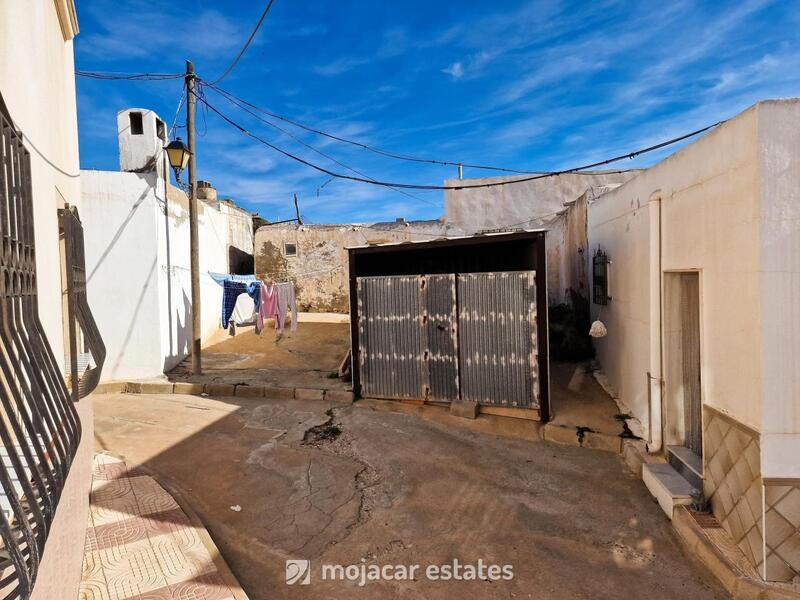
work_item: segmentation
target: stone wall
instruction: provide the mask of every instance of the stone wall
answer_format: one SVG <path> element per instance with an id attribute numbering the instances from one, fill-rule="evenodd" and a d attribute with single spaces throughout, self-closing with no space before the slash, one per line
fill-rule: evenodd
<path id="1" fill-rule="evenodd" d="M 426 241 L 446 236 L 460 235 L 461 231 L 450 227 L 437 220 L 429 221 L 405 221 L 367 225 L 288 225 L 264 226 L 258 229 L 255 236 L 255 273 L 266 281 L 292 281 L 296 287 L 298 307 L 301 311 L 349 313 L 348 247 L 380 243 Z M 286 244 L 294 244 L 295 253 L 287 252 Z"/>

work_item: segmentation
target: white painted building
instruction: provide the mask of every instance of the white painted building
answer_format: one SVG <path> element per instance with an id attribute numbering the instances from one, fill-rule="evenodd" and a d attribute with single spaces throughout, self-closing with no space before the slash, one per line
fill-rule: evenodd
<path id="1" fill-rule="evenodd" d="M 0 3 L 0 112 L 13 129 L 4 132 L 4 141 L 21 139 L 30 169 L 30 190 L 23 195 L 32 207 L 39 318 L 57 370 L 64 375 L 64 354 L 68 349 L 64 333 L 67 315 L 62 298 L 61 270 L 64 262 L 60 241 L 58 210 L 81 199 L 73 47 L 73 39 L 79 31 L 73 0 L 5 0 Z M 77 597 L 80 578 L 87 521 L 92 458 L 94 446 L 92 400 L 90 396 L 74 404 L 82 430 L 53 518 L 47 517 L 49 527 L 35 529 L 36 538 L 47 536 L 30 597 L 36 600 Z M 2 598 L 25 577 L 11 578 L 15 571 L 36 572 L 37 560 L 32 557 L 26 568 L 18 569 L 9 567 L 9 550 L 8 546 L 2 550 L 3 578 L 0 594 Z M 15 371 L 13 382 L 0 375 L 0 383 L 6 392 L 19 387 L 26 376 Z M 5 428 L 19 416 L 0 409 L 0 421 Z M 6 147 L 0 154 L 0 169 L 7 175 L 3 161 L 10 155 Z M 32 403 L 35 392 L 23 390 L 23 401 Z M 10 492 L 0 485 L 4 510 Z M 14 472 L 4 459 L 2 467 L 14 478 Z M 10 201 L 10 195 L 0 193 L 4 204 Z M 7 347 L 0 354 L 5 362 L 9 351 Z M 12 155 L 22 157 L 23 151 L 19 148 Z M 0 176 L 0 187 L 5 185 L 5 178 Z M 44 471 L 48 465 L 40 464 L 38 468 Z M 6 457 L 10 450 L 4 447 L 3 453 Z M 15 523 L 15 531 L 23 530 Z"/>
<path id="2" fill-rule="evenodd" d="M 601 250 L 609 259 L 608 303 L 592 303 L 593 317 L 605 323 L 609 334 L 596 342 L 598 358 L 620 401 L 640 420 L 651 451 L 667 450 L 670 465 L 645 468 L 645 480 L 670 514 L 670 501 L 689 502 L 675 493 L 666 494 L 671 465 L 690 479 L 699 479 L 714 513 L 747 558 L 766 580 L 800 583 L 800 379 L 797 375 L 800 347 L 800 99 L 761 102 L 631 180 L 591 202 L 588 207 L 588 240 L 590 256 Z"/>
<path id="3" fill-rule="evenodd" d="M 169 167 L 163 148 L 168 141 L 163 121 L 152 110 L 128 109 L 117 114 L 121 171 L 82 170 L 83 189 L 79 210 L 85 226 L 87 282 L 90 303 L 99 327 L 103 333 L 108 353 L 103 377 L 105 381 L 154 378 L 171 369 L 187 356 L 191 346 L 191 304 L 188 197 L 182 190 L 166 182 Z M 220 333 L 222 288 L 209 277 L 208 272 L 228 273 L 234 254 L 253 255 L 253 230 L 251 214 L 227 201 L 214 199 L 198 199 L 198 223 L 200 255 L 202 339 L 204 343 Z"/>

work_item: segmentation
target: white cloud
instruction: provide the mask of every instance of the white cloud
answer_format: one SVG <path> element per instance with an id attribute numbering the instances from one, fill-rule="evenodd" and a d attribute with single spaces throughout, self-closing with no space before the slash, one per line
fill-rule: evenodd
<path id="1" fill-rule="evenodd" d="M 462 62 L 455 62 L 440 71 L 444 73 L 450 75 L 452 79 L 457 80 L 463 77 L 464 73 L 464 67 Z"/>

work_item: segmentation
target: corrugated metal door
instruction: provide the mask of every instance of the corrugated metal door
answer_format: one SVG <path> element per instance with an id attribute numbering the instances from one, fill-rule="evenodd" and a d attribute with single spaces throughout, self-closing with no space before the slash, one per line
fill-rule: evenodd
<path id="1" fill-rule="evenodd" d="M 428 276 L 395 276 L 363 277 L 357 279 L 360 350 L 358 357 L 364 394 L 372 397 L 420 399 L 450 401 L 458 398 L 458 371 L 456 338 L 455 275 L 432 275 Z"/>
<path id="2" fill-rule="evenodd" d="M 359 277 L 357 281 L 359 352 L 358 356 L 363 394 L 369 397 L 450 401 L 462 399 L 488 405 L 528 408 L 539 408 L 539 393 L 537 359 L 536 300 L 535 271 L 452 275 Z"/>
<path id="3" fill-rule="evenodd" d="M 431 275 L 423 277 L 422 286 L 424 313 L 423 317 L 425 345 L 425 362 L 428 373 L 426 400 L 451 401 L 459 398 L 458 373 L 456 293 L 455 275 L 449 275 Z"/>
<path id="4" fill-rule="evenodd" d="M 534 270 L 514 272 L 480 273 L 458 275 L 458 328 L 461 399 L 482 404 L 526 408 L 539 408 L 538 360 L 536 318 L 536 287 Z"/>

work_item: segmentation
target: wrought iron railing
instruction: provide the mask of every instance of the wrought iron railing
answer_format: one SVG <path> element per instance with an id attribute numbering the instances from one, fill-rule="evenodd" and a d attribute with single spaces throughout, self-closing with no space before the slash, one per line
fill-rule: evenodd
<path id="1" fill-rule="evenodd" d="M 76 207 L 69 206 L 59 211 L 60 228 L 63 237 L 65 253 L 68 315 L 69 350 L 70 362 L 69 369 L 73 400 L 77 401 L 92 392 L 98 386 L 106 353 L 106 349 L 88 304 L 86 289 L 86 276 L 83 228 Z M 79 341 L 83 341 L 92 362 L 82 364 L 83 372 L 79 368 L 79 354 L 87 354 L 78 348 Z"/>
<path id="2" fill-rule="evenodd" d="M 0 97 L 0 456 L 0 587 L 0 599 L 28 598 L 32 592 L 41 556 L 69 470 L 80 440 L 81 430 L 79 418 L 39 317 L 30 155 L 24 146 L 21 133 L 17 131 Z M 47 282 L 51 287 L 59 282 Z"/>

